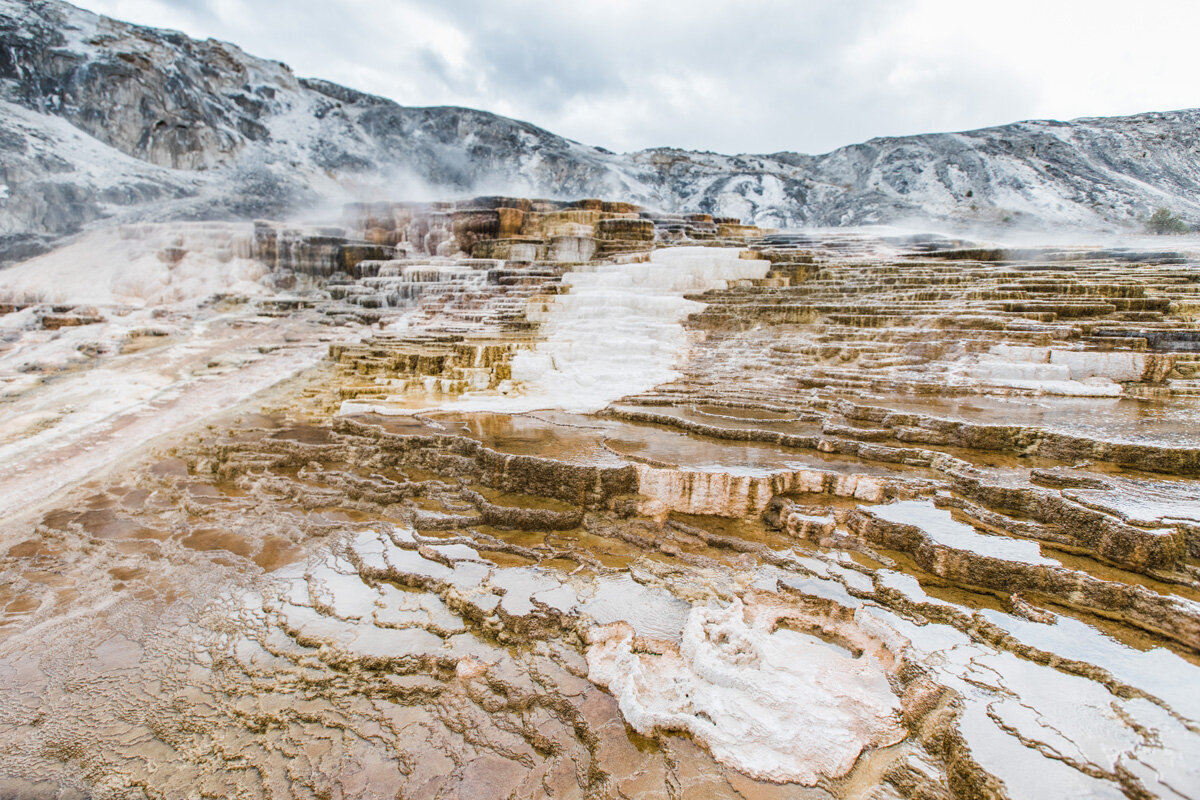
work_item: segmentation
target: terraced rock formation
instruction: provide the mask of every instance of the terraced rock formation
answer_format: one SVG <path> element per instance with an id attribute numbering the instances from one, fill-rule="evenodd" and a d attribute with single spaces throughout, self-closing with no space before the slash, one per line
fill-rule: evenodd
<path id="1" fill-rule="evenodd" d="M 72 797 L 866 798 L 1191 797 L 1200 785 L 1200 492 L 1194 313 L 1200 278 L 1197 254 L 1075 248 L 1004 250 L 932 237 L 766 233 L 723 220 L 654 218 L 624 204 L 554 204 L 498 198 L 461 205 L 352 207 L 339 230 L 301 232 L 265 223 L 246 236 L 273 292 L 229 303 L 222 325 L 285 331 L 287 347 L 321 347 L 324 360 L 201 426 L 186 429 L 4 522 L 0 563 L 0 794 Z"/>

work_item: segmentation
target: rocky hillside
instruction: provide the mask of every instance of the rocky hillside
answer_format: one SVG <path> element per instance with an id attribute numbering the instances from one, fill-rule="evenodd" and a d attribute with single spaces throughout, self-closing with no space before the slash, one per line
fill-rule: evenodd
<path id="1" fill-rule="evenodd" d="M 298 79 L 286 65 L 248 55 L 230 44 L 122 23 L 54 0 L 0 0 L 0 261 L 39 250 L 54 239 L 106 220 L 281 216 L 347 200 L 491 193 L 622 197 L 665 211 L 690 210 L 737 217 L 768 226 L 843 225 L 918 220 L 953 225 L 1070 225 L 1092 228 L 1136 227 L 1153 209 L 1166 204 L 1190 222 L 1200 221 L 1200 109 L 1068 122 L 1026 122 L 976 131 L 874 140 L 817 156 L 788 153 L 730 156 L 662 148 L 621 155 L 568 140 L 528 124 L 475 110 L 451 107 L 411 108 L 320 80 Z"/>

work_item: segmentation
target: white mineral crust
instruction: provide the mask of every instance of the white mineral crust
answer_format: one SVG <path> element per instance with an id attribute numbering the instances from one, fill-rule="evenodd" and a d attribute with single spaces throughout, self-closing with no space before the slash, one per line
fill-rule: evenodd
<path id="1" fill-rule="evenodd" d="M 706 746 L 719 761 L 760 779 L 814 785 L 822 777 L 837 777 L 849 772 L 862 750 L 894 744 L 906 736 L 899 722 L 900 705 L 887 680 L 888 665 L 904 641 L 885 630 L 857 658 L 848 650 L 809 635 L 782 628 L 772 631 L 778 617 L 735 601 L 726 608 L 695 607 L 689 615 L 678 650 L 664 642 L 652 647 L 635 647 L 634 632 L 626 623 L 615 623 L 594 629 L 587 655 L 589 679 L 613 693 L 627 722 L 644 736 L 659 731 L 686 731 Z M 882 625 L 860 613 L 854 624 L 858 642 Z"/>

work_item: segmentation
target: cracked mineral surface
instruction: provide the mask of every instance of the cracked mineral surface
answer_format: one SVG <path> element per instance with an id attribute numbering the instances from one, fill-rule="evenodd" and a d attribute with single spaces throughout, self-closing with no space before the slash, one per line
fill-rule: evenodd
<path id="1" fill-rule="evenodd" d="M 1200 253 L 1083 246 L 1016 250 L 882 232 L 772 233 L 718 218 L 652 215 L 626 203 L 479 198 L 471 202 L 351 206 L 338 229 L 194 224 L 126 228 L 0 274 L 0 798 L 894 798 L 1197 797 L 1200 780 Z M 70 283 L 91 258 L 113 267 L 91 290 Z"/>

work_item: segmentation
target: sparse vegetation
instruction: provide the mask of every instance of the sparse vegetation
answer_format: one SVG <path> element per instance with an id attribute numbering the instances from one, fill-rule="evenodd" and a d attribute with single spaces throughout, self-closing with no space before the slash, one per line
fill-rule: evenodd
<path id="1" fill-rule="evenodd" d="M 1146 231 L 1160 235 L 1169 234 L 1181 234 L 1189 232 L 1190 228 L 1183 220 L 1166 207 L 1160 207 L 1150 217 L 1146 224 Z"/>

